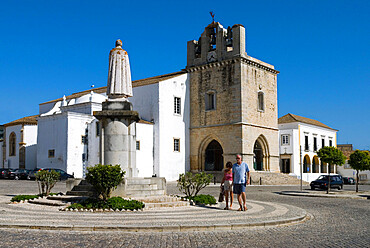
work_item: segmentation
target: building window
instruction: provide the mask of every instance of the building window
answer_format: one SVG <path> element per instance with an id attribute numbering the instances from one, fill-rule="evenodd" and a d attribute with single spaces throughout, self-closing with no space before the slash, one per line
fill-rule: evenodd
<path id="1" fill-rule="evenodd" d="M 305 144 L 304 148 L 305 146 L 305 151 L 309 151 L 308 137 L 309 136 L 305 136 Z"/>
<path id="2" fill-rule="evenodd" d="M 83 135 L 82 134 L 81 139 L 82 144 L 87 144 L 88 142 L 87 135 Z"/>
<path id="3" fill-rule="evenodd" d="M 100 136 L 100 122 L 96 122 L 96 136 Z"/>
<path id="4" fill-rule="evenodd" d="M 332 140 L 329 140 L 329 145 L 331 148 L 332 144 Z"/>
<path id="5" fill-rule="evenodd" d="M 258 111 L 262 111 L 263 113 L 264 109 L 264 93 L 262 92 L 258 92 Z"/>
<path id="6" fill-rule="evenodd" d="M 215 110 L 216 108 L 216 97 L 215 92 L 211 91 L 213 92 L 208 92 L 206 95 L 205 102 L 206 110 Z"/>
<path id="7" fill-rule="evenodd" d="M 281 135 L 281 144 L 284 145 L 289 145 L 289 135 Z"/>
<path id="8" fill-rule="evenodd" d="M 52 150 L 48 150 L 48 158 L 54 158 L 55 156 L 55 149 L 50 149 Z"/>
<path id="9" fill-rule="evenodd" d="M 322 147 L 325 147 L 325 140 L 326 139 L 322 138 Z"/>
<path id="10" fill-rule="evenodd" d="M 13 131 L 9 136 L 9 156 L 16 156 L 16 135 Z"/>
<path id="11" fill-rule="evenodd" d="M 317 137 L 314 137 L 313 140 L 313 147 L 314 151 L 317 151 Z"/>
<path id="12" fill-rule="evenodd" d="M 136 150 L 140 150 L 140 141 L 136 141 Z"/>
<path id="13" fill-rule="evenodd" d="M 177 97 L 174 97 L 174 113 L 180 115 L 181 113 L 181 98 Z"/>
<path id="14" fill-rule="evenodd" d="M 174 138 L 174 151 L 176 152 L 180 152 L 180 139 Z"/>

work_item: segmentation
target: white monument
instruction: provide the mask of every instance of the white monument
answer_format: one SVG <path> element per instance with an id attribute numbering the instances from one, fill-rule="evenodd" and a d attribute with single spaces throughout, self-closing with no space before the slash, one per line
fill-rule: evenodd
<path id="1" fill-rule="evenodd" d="M 136 160 L 136 138 L 135 123 L 139 120 L 139 116 L 137 112 L 132 110 L 132 104 L 126 99 L 132 95 L 132 86 L 130 68 L 128 56 L 126 51 L 122 49 L 122 40 L 116 40 L 116 47 L 110 51 L 109 60 L 109 67 L 107 89 L 108 100 L 102 103 L 102 111 L 95 111 L 94 116 L 98 119 L 101 124 L 100 157 L 100 164 L 120 164 L 122 170 L 126 171 L 126 177 L 137 177 Z"/>

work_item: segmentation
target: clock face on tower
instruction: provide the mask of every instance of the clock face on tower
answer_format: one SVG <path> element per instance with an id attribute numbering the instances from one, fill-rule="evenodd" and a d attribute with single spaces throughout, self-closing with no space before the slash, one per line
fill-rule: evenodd
<path id="1" fill-rule="evenodd" d="M 216 61 L 217 57 L 216 51 L 212 51 L 208 53 L 207 56 L 207 60 L 208 62 L 212 62 Z"/>

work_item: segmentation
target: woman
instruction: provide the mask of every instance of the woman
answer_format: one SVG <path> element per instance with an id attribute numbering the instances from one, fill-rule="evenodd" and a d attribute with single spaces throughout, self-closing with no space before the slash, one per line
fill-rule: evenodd
<path id="1" fill-rule="evenodd" d="M 223 209 L 227 210 L 231 209 L 232 208 L 233 198 L 233 194 L 232 185 L 233 181 L 232 174 L 232 168 L 233 166 L 231 162 L 227 162 L 226 164 L 226 168 L 224 170 L 224 174 L 223 178 L 221 182 L 221 188 L 223 184 L 224 186 L 224 192 L 226 203 L 226 207 Z M 230 195 L 230 208 L 228 203 L 229 201 L 229 193 Z"/>

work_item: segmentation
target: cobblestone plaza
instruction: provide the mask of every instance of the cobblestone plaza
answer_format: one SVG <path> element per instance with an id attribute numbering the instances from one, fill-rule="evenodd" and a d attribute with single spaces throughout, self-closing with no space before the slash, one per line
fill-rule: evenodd
<path id="1" fill-rule="evenodd" d="M 370 200 L 291 196 L 277 194 L 277 192 L 293 190 L 299 190 L 299 186 L 249 186 L 247 190 L 247 197 L 251 203 L 256 201 L 271 204 L 284 204 L 303 209 L 310 215 L 311 219 L 297 224 L 290 224 L 267 227 L 254 227 L 237 230 L 176 232 L 145 232 L 93 231 L 32 230 L 28 229 L 10 229 L 4 228 L 0 229 L 1 247 L 17 246 L 22 247 L 158 247 L 370 247 L 369 229 L 370 219 Z M 1 189 L 0 196 L 7 197 L 23 193 L 37 193 L 37 187 L 36 182 L 0 180 Z M 201 192 L 217 196 L 219 187 L 211 185 Z M 174 183 L 169 183 L 167 191 L 171 194 L 178 193 Z M 65 191 L 65 183 L 58 183 L 53 191 Z M 360 190 L 369 190 L 370 186 L 366 185 L 360 185 Z M 344 190 L 353 191 L 355 186 L 345 186 Z M 11 213 L 2 210 L 0 217 Z M 236 212 L 230 210 L 230 219 Z"/>

